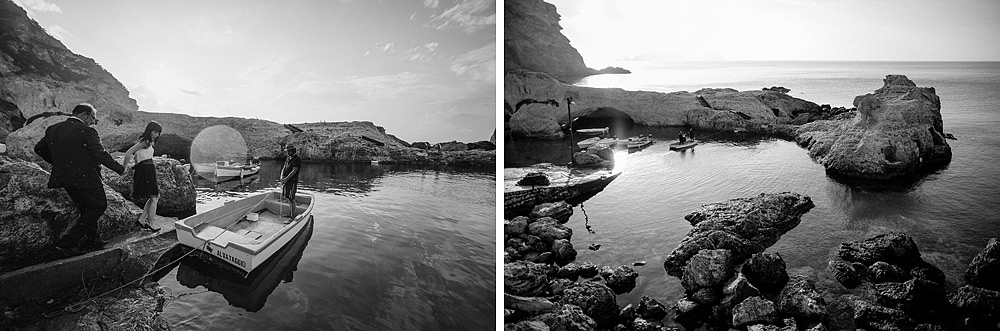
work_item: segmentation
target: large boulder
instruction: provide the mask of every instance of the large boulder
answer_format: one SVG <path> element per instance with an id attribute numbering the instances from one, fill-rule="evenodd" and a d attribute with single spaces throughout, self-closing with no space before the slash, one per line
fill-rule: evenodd
<path id="1" fill-rule="evenodd" d="M 694 227 L 664 261 L 664 268 L 668 274 L 679 277 L 683 274 L 685 265 L 689 259 L 703 249 L 729 249 L 737 260 L 742 260 L 771 246 L 785 233 L 799 224 L 802 215 L 815 206 L 808 196 L 790 192 L 774 194 L 763 194 L 750 198 L 738 198 L 724 202 L 705 205 L 685 217 Z"/>
<path id="2" fill-rule="evenodd" d="M 548 330 L 557 331 L 590 331 L 595 330 L 596 324 L 591 317 L 586 315 L 581 307 L 568 304 L 564 304 L 551 311 L 540 315 L 534 318 L 534 320 L 543 322 L 548 326 Z"/>
<path id="3" fill-rule="evenodd" d="M 566 223 L 573 214 L 573 210 L 572 206 L 564 201 L 558 201 L 560 202 L 544 203 L 535 206 L 532 210 L 530 217 L 535 218 L 551 217 L 558 220 L 562 223 Z"/>
<path id="4" fill-rule="evenodd" d="M 564 290 L 560 303 L 574 305 L 582 308 L 585 314 L 593 318 L 599 327 L 608 327 L 614 322 L 620 312 L 613 290 L 603 284 L 590 281 L 584 281 L 576 286 L 572 286 Z"/>
<path id="5" fill-rule="evenodd" d="M 49 252 L 55 241 L 62 237 L 72 224 L 76 222 L 80 212 L 63 189 L 49 189 L 47 184 L 50 173 L 33 163 L 0 156 L 0 265 L 9 266 L 36 259 Z M 98 220 L 98 234 L 105 240 L 113 236 L 126 233 L 130 231 L 141 210 L 110 187 L 105 184 L 104 189 L 108 204 L 107 210 Z"/>
<path id="6" fill-rule="evenodd" d="M 975 256 L 969 266 L 965 274 L 966 281 L 971 285 L 1000 292 L 1000 244 L 996 238 L 991 238 L 988 243 L 985 249 Z"/>
<path id="7" fill-rule="evenodd" d="M 571 239 L 572 235 L 572 230 L 564 225 L 556 219 L 549 217 L 544 217 L 536 220 L 528 225 L 528 233 L 537 236 L 548 243 L 559 239 Z"/>
<path id="8" fill-rule="evenodd" d="M 913 175 L 926 166 L 950 162 L 951 150 L 944 136 L 942 119 L 940 111 L 940 100 L 933 88 L 919 87 L 903 75 L 886 75 L 883 87 L 870 94 L 859 96 L 853 101 L 858 110 L 857 115 L 849 119 L 837 121 L 819 121 L 803 125 L 797 130 L 795 139 L 800 145 L 808 148 L 810 155 L 824 166 L 828 173 L 854 179 L 890 179 Z"/>
<path id="9" fill-rule="evenodd" d="M 785 287 L 778 296 L 778 310 L 783 313 L 803 320 L 820 321 L 827 317 L 827 307 L 823 298 L 817 290 L 813 281 L 801 275 L 795 275 L 790 278 Z"/>
<path id="10" fill-rule="evenodd" d="M 747 325 L 765 323 L 773 323 L 777 321 L 777 311 L 773 302 L 761 297 L 755 296 L 746 299 L 742 302 L 736 305 L 732 313 L 732 325 L 738 327 L 742 327 Z"/>
<path id="11" fill-rule="evenodd" d="M 534 263 L 525 261 L 517 261 L 504 265 L 504 292 L 519 296 L 538 296 L 548 292 L 550 275 L 554 275 L 556 269 L 550 265 Z"/>
<path id="12" fill-rule="evenodd" d="M 852 264 L 846 262 L 841 260 L 832 260 L 828 262 L 827 271 L 832 274 L 839 283 L 848 288 L 853 288 L 860 284 L 863 278 L 862 274 L 855 269 Z"/>
<path id="13" fill-rule="evenodd" d="M 197 195 L 188 165 L 183 165 L 178 161 L 172 158 L 154 157 L 153 162 L 156 167 L 157 183 L 160 195 L 157 205 L 157 214 L 168 216 L 172 216 L 188 214 L 193 214 L 196 207 L 196 201 Z M 135 199 L 132 194 L 134 167 L 130 167 L 123 176 L 119 176 L 108 169 L 102 167 L 102 172 L 107 180 L 106 184 L 141 208 L 145 203 L 145 199 Z"/>
<path id="14" fill-rule="evenodd" d="M 786 266 L 780 255 L 776 253 L 755 253 L 743 266 L 741 272 L 753 286 L 761 291 L 768 293 L 776 293 L 782 289 L 789 278 L 786 271 Z"/>
<path id="15" fill-rule="evenodd" d="M 638 273 L 628 266 L 623 265 L 613 269 L 607 266 L 603 267 L 598 272 L 605 281 L 606 285 L 610 288 L 617 294 L 627 293 L 636 287 L 636 281 L 638 277 Z"/>
<path id="16" fill-rule="evenodd" d="M 843 260 L 851 262 L 859 262 L 869 266 L 878 261 L 883 261 L 888 263 L 897 265 L 914 263 L 920 259 L 920 253 L 915 243 L 912 238 L 905 234 L 897 232 L 890 232 L 890 233 L 879 235 L 859 241 L 843 243 L 837 253 Z"/>
<path id="17" fill-rule="evenodd" d="M 635 311 L 637 315 L 644 319 L 656 321 L 661 320 L 667 316 L 667 310 L 665 306 L 653 298 L 647 296 L 643 296 L 640 301 Z"/>
<path id="18" fill-rule="evenodd" d="M 1000 292 L 981 288 L 969 285 L 965 285 L 948 295 L 949 303 L 960 311 L 968 315 L 977 316 L 986 316 L 994 318 L 1000 318 Z"/>
<path id="19" fill-rule="evenodd" d="M 681 278 L 683 286 L 688 293 L 692 293 L 702 288 L 712 288 L 721 286 L 734 275 L 736 263 L 731 252 L 725 249 L 706 249 L 699 252 L 688 260 Z"/>

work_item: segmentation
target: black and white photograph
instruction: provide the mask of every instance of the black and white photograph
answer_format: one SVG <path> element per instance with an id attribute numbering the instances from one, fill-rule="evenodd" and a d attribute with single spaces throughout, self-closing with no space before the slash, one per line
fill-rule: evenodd
<path id="1" fill-rule="evenodd" d="M 936 1 L 906 0 L 621 1 L 503 0 L 503 277 L 503 328 L 514 330 L 1000 330 L 1000 217 L 995 211 L 1000 198 L 1000 2 L 984 0 Z"/>
<path id="2" fill-rule="evenodd" d="M 497 322 L 497 78 L 498 2 L 491 0 L 128 1 L 0 0 L 0 330 L 493 330 Z"/>

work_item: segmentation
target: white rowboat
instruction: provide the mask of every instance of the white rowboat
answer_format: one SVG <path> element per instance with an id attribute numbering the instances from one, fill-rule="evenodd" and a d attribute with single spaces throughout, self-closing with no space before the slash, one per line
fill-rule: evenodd
<path id="1" fill-rule="evenodd" d="M 285 245 L 303 229 L 310 219 L 315 200 L 312 194 L 300 191 L 296 198 L 296 205 L 295 217 L 291 219 L 285 215 L 291 210 L 287 200 L 281 199 L 279 192 L 270 192 L 251 196 L 225 204 L 220 207 L 175 222 L 178 240 L 182 244 L 208 253 L 248 274 Z M 290 219 L 289 224 L 284 222 Z"/>

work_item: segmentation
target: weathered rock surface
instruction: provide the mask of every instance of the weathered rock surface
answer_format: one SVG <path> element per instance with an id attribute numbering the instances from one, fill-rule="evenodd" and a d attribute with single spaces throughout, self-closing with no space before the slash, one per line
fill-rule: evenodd
<path id="1" fill-rule="evenodd" d="M 599 273 L 604 280 L 606 285 L 610 288 L 617 294 L 627 293 L 636 287 L 636 281 L 638 277 L 638 273 L 628 266 L 623 265 L 613 269 L 610 267 L 606 266 L 600 269 Z"/>
<path id="2" fill-rule="evenodd" d="M 848 288 L 853 288 L 860 284 L 862 281 L 863 276 L 857 271 L 854 268 L 851 264 L 840 260 L 832 260 L 828 262 L 827 271 L 831 273 L 839 283 Z"/>
<path id="3" fill-rule="evenodd" d="M 578 306 L 583 309 L 584 313 L 593 318 L 599 327 L 607 327 L 612 324 L 620 312 L 615 299 L 615 293 L 608 287 L 603 284 L 590 281 L 585 281 L 565 290 L 561 302 L 567 304 Z"/>
<path id="4" fill-rule="evenodd" d="M 704 288 L 718 287 L 722 285 L 734 275 L 736 261 L 730 251 L 725 249 L 706 249 L 700 251 L 688 260 L 681 278 L 683 287 L 690 293 L 697 291 Z"/>
<path id="5" fill-rule="evenodd" d="M 894 282 L 902 282 L 909 278 L 909 275 L 901 268 L 883 261 L 877 261 L 870 266 L 867 273 L 871 282 L 873 283 Z"/>
<path id="6" fill-rule="evenodd" d="M 829 173 L 849 178 L 864 179 L 889 179 L 913 175 L 926 166 L 950 162 L 951 150 L 944 136 L 942 119 L 940 111 L 940 100 L 933 88 L 918 87 L 904 75 L 886 75 L 883 87 L 870 94 L 859 96 L 853 101 L 858 110 L 857 117 L 838 121 L 819 121 L 803 125 L 797 129 L 795 139 L 800 145 L 808 148 L 810 155 L 825 167 Z"/>
<path id="7" fill-rule="evenodd" d="M 853 316 L 855 324 L 860 328 L 867 330 L 896 331 L 913 330 L 916 324 L 906 313 L 901 310 L 879 306 L 857 298 L 853 298 L 851 302 L 854 312 Z"/>
<path id="8" fill-rule="evenodd" d="M 692 93 L 683 91 L 667 93 L 643 91 L 628 91 L 617 88 L 594 88 L 574 86 L 562 83 L 544 73 L 523 71 L 506 71 L 504 78 L 504 100 L 510 104 L 517 104 L 520 100 L 533 99 L 537 100 L 556 99 L 561 103 L 568 97 L 572 97 L 574 104 L 571 108 L 572 117 L 586 117 L 598 113 L 611 113 L 629 118 L 637 124 L 651 126 L 676 126 L 687 125 L 707 129 L 730 130 L 734 129 L 781 134 L 790 137 L 794 128 L 787 125 L 799 114 L 819 112 L 820 107 L 813 103 L 792 97 L 780 92 L 758 90 L 754 91 L 738 91 L 730 89 L 703 89 Z M 558 139 L 563 137 L 560 124 L 566 123 L 567 115 L 565 107 L 558 107 L 548 104 L 527 104 L 516 110 L 507 123 L 513 135 L 545 139 Z"/>
<path id="9" fill-rule="evenodd" d="M 734 199 L 724 202 L 705 205 L 685 217 L 694 227 L 680 244 L 668 256 L 664 262 L 664 268 L 668 274 L 678 277 L 682 275 L 689 259 L 703 249 L 729 249 L 736 259 L 740 260 L 762 251 L 776 242 L 781 235 L 798 225 L 802 215 L 815 206 L 809 197 L 790 192 L 774 194 L 762 194 L 756 197 Z"/>
<path id="10" fill-rule="evenodd" d="M 851 262 L 859 262 L 869 266 L 878 261 L 883 261 L 892 264 L 909 264 L 920 258 L 920 253 L 913 239 L 903 233 L 895 232 L 879 235 L 857 242 L 843 243 L 839 249 L 838 254 L 843 260 Z"/>
<path id="11" fill-rule="evenodd" d="M 743 266 L 741 272 L 752 285 L 761 291 L 769 293 L 776 293 L 782 289 L 789 278 L 786 271 L 786 266 L 780 255 L 776 253 L 755 253 Z"/>
<path id="12" fill-rule="evenodd" d="M 565 224 L 573 214 L 572 206 L 564 201 L 558 201 L 560 202 L 544 203 L 535 206 L 532 210 L 530 217 L 534 218 L 551 217 Z"/>
<path id="13" fill-rule="evenodd" d="M 154 157 L 153 161 L 155 165 L 160 196 L 157 205 L 157 214 L 164 215 L 177 215 L 194 212 L 196 206 L 196 191 L 187 165 L 183 165 L 178 161 L 170 158 Z M 106 184 L 127 199 L 141 208 L 145 203 L 145 199 L 135 199 L 132 194 L 134 167 L 130 167 L 123 176 L 119 176 L 106 168 L 102 168 L 102 172 L 106 180 Z"/>
<path id="14" fill-rule="evenodd" d="M 0 265 L 9 266 L 38 258 L 47 253 L 52 246 L 77 219 L 80 212 L 63 189 L 51 189 L 46 186 L 50 173 L 33 163 L 0 156 Z M 106 185 L 104 189 L 108 201 L 108 208 L 98 220 L 98 232 L 104 240 L 130 231 L 141 210 L 110 187 Z"/>
<path id="15" fill-rule="evenodd" d="M 974 257 L 965 274 L 966 281 L 971 285 L 995 291 L 1000 291 L 1000 244 L 996 238 L 991 238 L 988 242 L 986 248 Z"/>
<path id="16" fill-rule="evenodd" d="M 583 58 L 576 49 L 571 46 L 569 40 L 560 32 L 559 15 L 554 5 L 538 0 L 504 1 L 504 70 L 525 69 L 533 71 L 544 72 L 563 80 L 568 80 L 589 75 L 596 74 L 596 70 L 586 67 Z"/>
<path id="17" fill-rule="evenodd" d="M 537 236 L 543 240 L 549 242 L 560 239 L 571 239 L 572 235 L 572 230 L 553 218 L 549 217 L 544 217 L 531 222 L 528 226 L 528 233 Z"/>
<path id="18" fill-rule="evenodd" d="M 777 312 L 774 303 L 764 298 L 755 296 L 749 298 L 738 304 L 733 310 L 732 315 L 732 325 L 738 327 L 742 327 L 747 325 L 763 323 L 774 323 L 777 319 Z"/>
<path id="19" fill-rule="evenodd" d="M 791 277 L 784 288 L 779 295 L 777 305 L 780 312 L 803 320 L 822 321 L 827 315 L 827 309 L 825 301 L 817 290 L 813 281 L 801 275 L 796 275 Z"/>
<path id="20" fill-rule="evenodd" d="M 550 265 L 534 263 L 525 261 L 517 261 L 504 265 L 504 292 L 519 296 L 539 296 L 549 291 L 549 275 L 554 273 L 556 269 Z"/>
<path id="21" fill-rule="evenodd" d="M 891 308 L 903 310 L 915 316 L 919 316 L 918 314 L 932 311 L 941 306 L 945 303 L 945 294 L 943 288 L 938 284 L 918 278 L 914 278 L 903 282 L 888 282 L 876 284 L 871 288 L 877 304 Z"/>
<path id="22" fill-rule="evenodd" d="M 656 300 L 647 296 L 643 296 L 640 300 L 637 308 L 636 309 L 636 314 L 641 317 L 648 320 L 657 321 L 661 320 L 667 316 L 667 311 L 666 307 Z"/>
<path id="23" fill-rule="evenodd" d="M 504 325 L 504 331 L 550 331 L 550 327 L 543 322 L 535 320 L 530 321 L 522 321 L 515 323 L 508 323 Z"/>
<path id="24" fill-rule="evenodd" d="M 994 318 L 1000 318 L 1000 292 L 981 288 L 969 285 L 965 285 L 948 295 L 949 303 L 964 313 L 974 316 L 986 316 Z"/>
<path id="25" fill-rule="evenodd" d="M 581 307 L 569 304 L 563 304 L 552 311 L 538 316 L 535 320 L 543 322 L 548 326 L 548 330 L 555 331 L 590 331 L 595 330 L 596 323 L 590 316 L 586 315 Z"/>

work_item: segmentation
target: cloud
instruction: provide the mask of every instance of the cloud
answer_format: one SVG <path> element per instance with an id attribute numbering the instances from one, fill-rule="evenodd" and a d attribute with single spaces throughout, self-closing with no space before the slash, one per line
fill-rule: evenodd
<path id="1" fill-rule="evenodd" d="M 495 84 L 496 74 L 496 46 L 495 41 L 481 48 L 468 52 L 457 57 L 450 66 L 451 71 L 462 77 L 478 83 L 491 83 Z"/>
<path id="2" fill-rule="evenodd" d="M 200 90 L 194 89 L 184 88 L 180 88 L 179 90 L 184 93 L 191 95 L 198 96 L 202 96 L 203 94 Z"/>
<path id="3" fill-rule="evenodd" d="M 70 32 L 58 25 L 53 25 L 46 28 L 46 32 L 55 38 L 61 41 L 65 42 L 67 38 L 74 35 Z"/>
<path id="4" fill-rule="evenodd" d="M 381 51 L 385 53 L 392 53 L 392 52 L 394 48 L 394 44 L 392 43 L 386 43 L 381 47 Z M 382 42 L 378 43 L 381 44 L 381 43 Z"/>
<path id="5" fill-rule="evenodd" d="M 194 41 L 207 45 L 220 46 L 231 45 L 237 43 L 232 29 L 220 29 L 214 28 L 204 25 L 205 26 L 193 27 L 189 27 L 187 31 Z"/>
<path id="6" fill-rule="evenodd" d="M 410 61 L 421 63 L 425 63 L 431 61 L 434 57 L 436 53 L 435 52 L 439 44 L 435 42 L 436 43 L 429 43 L 412 48 L 403 52 L 404 58 Z"/>
<path id="7" fill-rule="evenodd" d="M 462 0 L 453 7 L 449 8 L 439 15 L 434 16 L 430 23 L 433 28 L 438 29 L 442 29 L 454 26 L 461 28 L 468 33 L 473 33 L 496 24 L 495 0 Z"/>
<path id="8" fill-rule="evenodd" d="M 436 8 L 439 4 L 439 0 L 424 0 L 424 6 L 428 8 Z"/>
<path id="9" fill-rule="evenodd" d="M 62 13 L 61 9 L 58 5 L 48 2 L 45 0 L 13 0 L 15 4 L 16 4 L 23 8 L 27 12 L 29 16 L 34 16 L 35 12 L 33 11 L 46 12 L 53 12 Z"/>
<path id="10" fill-rule="evenodd" d="M 370 100 L 389 99 L 393 99 L 410 89 L 418 87 L 417 83 L 423 80 L 428 75 L 409 72 L 403 72 L 398 74 L 361 77 L 349 77 L 342 82 Z"/>

